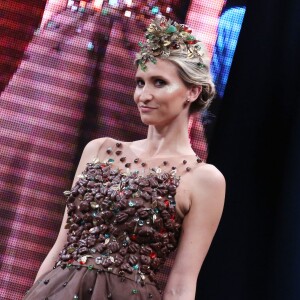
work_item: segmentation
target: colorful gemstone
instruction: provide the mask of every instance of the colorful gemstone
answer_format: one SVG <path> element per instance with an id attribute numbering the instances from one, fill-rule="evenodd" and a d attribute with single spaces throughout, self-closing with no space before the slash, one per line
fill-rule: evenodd
<path id="1" fill-rule="evenodd" d="M 162 228 L 161 228 L 159 232 L 161 234 L 162 234 L 166 233 L 166 229 Z"/>
<path id="2" fill-rule="evenodd" d="M 174 25 L 170 25 L 166 30 L 166 33 L 173 33 L 177 31 L 177 29 Z"/>
<path id="3" fill-rule="evenodd" d="M 114 161 L 114 159 L 110 158 L 109 160 L 108 158 L 108 163 L 113 163 Z"/>
<path id="4" fill-rule="evenodd" d="M 132 294 L 138 294 L 139 292 L 140 291 L 136 289 L 132 289 Z"/>
<path id="5" fill-rule="evenodd" d="M 151 259 L 153 259 L 157 257 L 157 254 L 155 252 L 151 252 L 149 256 L 150 256 Z"/>
<path id="6" fill-rule="evenodd" d="M 98 265 L 102 263 L 102 257 L 96 257 L 95 259 L 95 263 L 98 264 Z"/>
<path id="7" fill-rule="evenodd" d="M 170 203 L 168 200 L 165 200 L 164 203 L 166 207 L 169 207 Z"/>
<path id="8" fill-rule="evenodd" d="M 88 268 L 88 270 L 92 270 L 94 266 L 93 265 L 89 265 Z"/>
<path id="9" fill-rule="evenodd" d="M 93 201 L 89 203 L 91 204 L 90 205 L 92 209 L 98 209 L 99 208 L 99 204 Z"/>
<path id="10" fill-rule="evenodd" d="M 143 226 L 144 225 L 144 221 L 143 220 L 139 220 L 138 223 L 139 226 Z"/>
<path id="11" fill-rule="evenodd" d="M 133 234 L 130 236 L 131 240 L 136 241 L 137 237 L 136 234 Z"/>
<path id="12" fill-rule="evenodd" d="M 128 204 L 131 208 L 132 207 L 136 205 L 135 201 L 130 200 Z"/>
<path id="13" fill-rule="evenodd" d="M 138 270 L 139 269 L 139 265 L 137 264 L 133 266 L 134 271 L 135 270 Z"/>
<path id="14" fill-rule="evenodd" d="M 109 232 L 108 234 L 107 232 L 104 236 L 105 238 L 109 238 L 110 236 Z"/>

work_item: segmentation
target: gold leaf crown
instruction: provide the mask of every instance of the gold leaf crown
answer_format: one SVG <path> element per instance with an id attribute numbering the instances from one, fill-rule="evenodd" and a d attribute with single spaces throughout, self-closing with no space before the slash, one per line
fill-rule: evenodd
<path id="1" fill-rule="evenodd" d="M 188 58 L 198 58 L 197 66 L 202 69 L 205 66 L 202 58 L 204 54 L 201 43 L 191 34 L 192 30 L 184 24 L 179 24 L 171 19 L 167 20 L 163 15 L 161 18 L 157 18 L 151 21 L 150 25 L 149 25 L 145 34 L 146 39 L 146 43 L 138 42 L 141 49 L 139 53 L 140 58 L 137 59 L 137 63 L 144 72 L 147 68 L 145 64 L 149 61 L 156 64 L 156 57 L 167 58 L 174 51 L 184 53 L 186 54 Z"/>

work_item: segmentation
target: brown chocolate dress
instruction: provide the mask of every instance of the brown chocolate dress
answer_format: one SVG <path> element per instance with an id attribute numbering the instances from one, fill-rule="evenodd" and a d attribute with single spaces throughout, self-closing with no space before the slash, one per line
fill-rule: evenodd
<path id="1" fill-rule="evenodd" d="M 53 300 L 90 299 L 94 300 L 111 299 L 115 300 L 124 299 L 162 299 L 162 288 L 156 274 L 168 257 L 176 248 L 180 234 L 181 220 L 176 213 L 174 199 L 179 182 L 179 178 L 171 167 L 169 171 L 164 171 L 160 168 L 154 168 L 145 174 L 134 170 L 134 165 L 137 161 L 125 165 L 123 171 L 114 165 L 114 158 L 120 160 L 119 156 L 100 162 L 96 161 L 87 164 L 86 168 L 73 188 L 65 193 L 67 197 L 68 217 L 67 227 L 69 230 L 67 242 L 61 252 L 56 266 L 33 285 L 23 300 L 39 300 L 46 299 Z"/>

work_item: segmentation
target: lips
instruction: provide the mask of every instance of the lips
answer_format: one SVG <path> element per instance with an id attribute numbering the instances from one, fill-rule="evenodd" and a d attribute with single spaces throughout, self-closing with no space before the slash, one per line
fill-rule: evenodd
<path id="1" fill-rule="evenodd" d="M 140 106 L 140 108 L 146 108 L 153 109 L 157 109 L 154 107 L 144 106 Z"/>
<path id="2" fill-rule="evenodd" d="M 141 106 L 139 107 L 141 112 L 145 113 L 150 112 L 156 109 L 155 107 L 143 106 Z"/>

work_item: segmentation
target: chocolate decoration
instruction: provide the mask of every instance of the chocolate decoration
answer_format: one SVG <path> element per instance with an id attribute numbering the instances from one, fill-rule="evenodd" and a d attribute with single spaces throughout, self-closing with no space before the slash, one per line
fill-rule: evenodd
<path id="1" fill-rule="evenodd" d="M 88 163 L 82 175 L 70 192 L 66 194 L 68 213 L 68 232 L 67 243 L 60 255 L 60 261 L 66 263 L 73 259 L 87 266 L 93 265 L 97 269 L 103 269 L 104 271 L 123 272 L 122 278 L 136 272 L 137 276 L 142 272 L 140 283 L 144 282 L 145 275 L 151 281 L 156 282 L 155 272 L 161 267 L 170 252 L 175 250 L 178 242 L 181 227 L 181 223 L 176 217 L 175 202 L 174 198 L 179 181 L 175 175 L 166 172 L 156 173 L 155 169 L 145 176 L 133 171 L 127 173 L 113 165 L 113 160 L 102 163 Z M 142 164 L 138 159 L 136 164 Z"/>

